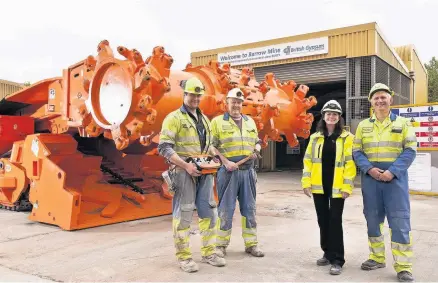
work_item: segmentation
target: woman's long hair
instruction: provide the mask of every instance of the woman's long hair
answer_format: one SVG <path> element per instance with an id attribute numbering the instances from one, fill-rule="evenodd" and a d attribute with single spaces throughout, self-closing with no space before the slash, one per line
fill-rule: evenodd
<path id="1" fill-rule="evenodd" d="M 325 136 L 328 136 L 328 132 L 327 128 L 326 123 L 324 120 L 324 115 L 326 114 L 323 114 L 317 125 L 316 130 L 317 131 L 321 133 Z M 334 131 L 334 134 L 339 135 L 341 135 L 345 125 L 345 122 L 342 116 L 340 114 L 339 117 L 339 121 L 336 123 Z"/>

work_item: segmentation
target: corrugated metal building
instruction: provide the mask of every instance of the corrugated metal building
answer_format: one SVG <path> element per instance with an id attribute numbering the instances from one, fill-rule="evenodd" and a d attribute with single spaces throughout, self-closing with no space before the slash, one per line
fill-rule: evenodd
<path id="1" fill-rule="evenodd" d="M 234 68 L 253 67 L 256 78 L 261 82 L 264 78 L 264 74 L 272 71 L 280 81 L 293 80 L 299 84 L 307 84 L 310 89 L 309 95 L 314 95 L 318 100 L 318 104 L 309 111 L 315 115 L 314 127 L 320 118 L 320 109 L 325 102 L 331 99 L 335 99 L 340 102 L 345 112 L 344 118 L 353 133 L 359 122 L 370 115 L 370 107 L 367 96 L 372 84 L 379 82 L 387 84 L 395 91 L 394 104 L 410 104 L 427 102 L 427 72 L 419 57 L 416 49 L 411 45 L 394 48 L 387 42 L 376 22 L 359 25 L 245 44 L 191 53 L 191 63 L 195 66 L 206 64 L 211 60 L 216 60 L 221 63 L 229 62 Z M 291 149 L 286 142 L 278 143 L 271 142 L 268 148 L 263 150 L 262 170 L 271 170 L 283 168 L 302 169 L 302 159 L 308 140 L 301 140 L 299 149 Z"/>
<path id="2" fill-rule="evenodd" d="M 17 83 L 0 79 L 0 100 L 7 96 L 7 95 L 11 94 L 20 90 L 24 87 L 24 85 Z"/>

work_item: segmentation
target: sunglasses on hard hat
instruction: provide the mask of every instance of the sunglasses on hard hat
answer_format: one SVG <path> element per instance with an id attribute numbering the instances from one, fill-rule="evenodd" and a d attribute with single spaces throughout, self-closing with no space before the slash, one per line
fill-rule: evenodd
<path id="1" fill-rule="evenodd" d="M 338 105 L 334 103 L 329 103 L 331 104 L 328 104 L 326 108 L 334 109 L 341 110 L 341 109 Z"/>
<path id="2" fill-rule="evenodd" d="M 241 91 L 237 91 L 239 92 L 236 92 L 236 96 L 239 97 L 243 96 L 243 93 Z"/>

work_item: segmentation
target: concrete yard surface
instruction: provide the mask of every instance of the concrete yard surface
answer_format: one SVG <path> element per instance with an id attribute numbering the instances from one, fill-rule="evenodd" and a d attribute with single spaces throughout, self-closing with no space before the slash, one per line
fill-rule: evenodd
<path id="1" fill-rule="evenodd" d="M 232 238 L 227 257 L 227 266 L 218 268 L 200 262 L 200 237 L 197 225 L 196 212 L 192 224 L 191 249 L 201 269 L 196 273 L 188 274 L 179 269 L 175 256 L 171 227 L 171 215 L 70 232 L 64 231 L 57 227 L 28 221 L 27 214 L 0 210 L 0 281 L 27 282 L 128 281 L 210 281 L 290 281 L 397 282 L 392 259 L 388 226 L 385 221 L 385 235 L 387 267 L 376 271 L 362 271 L 359 266 L 368 257 L 368 244 L 360 188 L 356 188 L 353 194 L 346 202 L 344 212 L 344 234 L 346 261 L 342 275 L 330 276 L 328 267 L 318 267 L 315 261 L 323 255 L 319 245 L 319 233 L 313 201 L 303 194 L 300 185 L 300 172 L 281 172 L 259 173 L 257 203 L 258 235 L 260 246 L 267 255 L 263 258 L 255 258 L 244 253 L 240 216 L 238 207 L 234 217 Z M 438 281 L 438 197 L 411 195 L 412 233 L 414 244 L 414 276 L 417 282 Z"/>

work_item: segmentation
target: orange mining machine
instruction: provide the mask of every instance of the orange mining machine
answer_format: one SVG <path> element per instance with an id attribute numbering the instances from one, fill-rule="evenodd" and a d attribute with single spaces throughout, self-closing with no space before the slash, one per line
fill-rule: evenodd
<path id="1" fill-rule="evenodd" d="M 308 138 L 313 116 L 305 112 L 317 103 L 314 97 L 305 98 L 309 89 L 304 85 L 298 86 L 292 81 L 282 84 L 271 74 L 266 74 L 265 81 L 258 83 L 252 71 L 247 68 L 241 70 L 233 69 L 227 64 L 220 65 L 214 60 L 207 65 L 194 67 L 189 64 L 183 71 L 170 70 L 173 60 L 162 47 L 155 47 L 151 55 L 145 61 L 139 51 L 118 46 L 119 60 L 107 40 L 98 43 L 96 56 L 90 56 L 62 72 L 62 76 L 38 82 L 3 99 L 0 103 L 0 204 L 3 209 L 18 211 L 29 211 L 29 218 L 34 221 L 56 225 L 65 230 L 73 230 L 162 215 L 170 214 L 172 197 L 162 176 L 168 165 L 156 150 L 162 122 L 165 116 L 182 105 L 183 93 L 180 82 L 196 75 L 206 86 L 206 94 L 202 97 L 200 107 L 210 119 L 225 112 L 225 96 L 232 87 L 239 87 L 245 95 L 244 113 L 253 117 L 256 122 L 265 146 L 269 139 L 277 141 L 282 140 L 281 135 L 285 135 L 290 145 L 296 146 L 298 137 Z"/>

